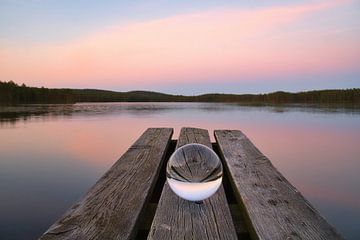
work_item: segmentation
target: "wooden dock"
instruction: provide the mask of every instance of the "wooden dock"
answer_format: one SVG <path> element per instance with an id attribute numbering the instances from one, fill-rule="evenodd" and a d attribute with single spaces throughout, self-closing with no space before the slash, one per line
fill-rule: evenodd
<path id="1" fill-rule="evenodd" d="M 172 140 L 173 128 L 149 128 L 143 134 L 88 192 L 83 198 L 71 208 L 39 238 L 43 240 L 78 239 L 221 239 L 344 239 L 311 205 L 274 167 L 268 158 L 261 153 L 240 130 L 218 130 L 214 132 L 216 143 L 211 143 L 208 131 L 204 129 L 190 128 L 182 128 L 178 140 Z M 200 143 L 214 149 L 221 158 L 224 168 L 223 184 L 215 194 L 200 204 L 183 200 L 173 193 L 166 182 L 165 171 L 166 162 L 175 149 L 189 143 Z"/>

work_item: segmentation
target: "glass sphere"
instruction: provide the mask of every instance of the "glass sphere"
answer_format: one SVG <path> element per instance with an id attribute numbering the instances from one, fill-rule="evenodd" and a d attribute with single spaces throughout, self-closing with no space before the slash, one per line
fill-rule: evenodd
<path id="1" fill-rule="evenodd" d="M 223 172 L 221 161 L 215 152 L 207 146 L 201 144 L 194 143 L 181 146 L 171 156 L 167 165 L 167 181 L 172 191 L 182 198 L 191 201 L 201 201 L 213 195 L 221 185 Z"/>

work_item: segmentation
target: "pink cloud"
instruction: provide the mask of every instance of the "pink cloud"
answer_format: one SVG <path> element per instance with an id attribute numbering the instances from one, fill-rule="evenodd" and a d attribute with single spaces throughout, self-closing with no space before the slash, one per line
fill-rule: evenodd
<path id="1" fill-rule="evenodd" d="M 266 76 L 279 76 L 288 74 L 343 70 L 354 67 L 360 57 L 358 44 L 348 45 L 348 39 L 330 39 L 325 42 L 317 36 L 305 38 L 280 30 L 302 20 L 309 14 L 325 10 L 343 3 L 343 1 L 332 1 L 330 2 L 284 7 L 277 7 L 253 10 L 235 9 L 222 9 L 192 14 L 178 15 L 164 19 L 115 25 L 107 29 L 90 34 L 66 43 L 24 47 L 10 46 L 0 48 L 0 79 L 12 79 L 37 84 L 67 86 L 75 84 L 87 86 L 89 81 L 106 84 L 129 85 L 133 84 L 190 81 L 201 79 L 237 79 L 241 78 L 254 79 Z"/>

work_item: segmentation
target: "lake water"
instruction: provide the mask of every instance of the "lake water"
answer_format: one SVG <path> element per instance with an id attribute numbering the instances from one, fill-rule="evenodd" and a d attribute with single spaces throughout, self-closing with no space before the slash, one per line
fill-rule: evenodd
<path id="1" fill-rule="evenodd" d="M 339 109 L 307 107 L 252 107 L 233 104 L 209 103 L 84 103 L 72 105 L 38 105 L 11 107 L 0 107 L 0 239 L 36 239 L 96 182 L 141 134 L 147 127 L 173 127 L 175 130 L 173 138 L 177 138 L 182 125 L 209 129 L 213 141 L 212 130 L 217 129 L 241 129 L 279 170 L 321 213 L 330 222 L 348 239 L 360 239 L 360 160 L 360 111 L 352 109 Z"/>

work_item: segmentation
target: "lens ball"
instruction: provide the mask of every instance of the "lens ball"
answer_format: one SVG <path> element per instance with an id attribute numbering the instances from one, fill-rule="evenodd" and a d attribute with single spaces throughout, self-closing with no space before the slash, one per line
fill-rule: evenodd
<path id="1" fill-rule="evenodd" d="M 202 144 L 192 143 L 183 146 L 177 149 L 171 156 L 167 165 L 167 181 L 173 192 L 182 198 L 191 201 L 201 201 L 213 195 L 217 191 L 221 184 L 222 180 L 223 170 L 221 162 L 216 153 L 210 148 Z"/>

